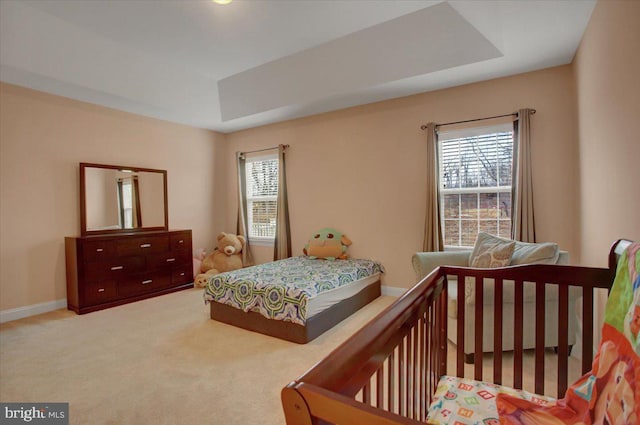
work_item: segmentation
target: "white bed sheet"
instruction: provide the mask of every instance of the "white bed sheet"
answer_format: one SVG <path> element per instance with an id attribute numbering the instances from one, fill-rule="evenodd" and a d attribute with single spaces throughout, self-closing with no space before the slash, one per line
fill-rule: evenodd
<path id="1" fill-rule="evenodd" d="M 374 283 L 380 279 L 381 273 L 377 273 L 359 280 L 357 280 L 347 285 L 324 292 L 315 297 L 309 299 L 307 306 L 307 319 L 327 309 L 341 301 L 350 297 L 356 294 L 368 286 Z"/>

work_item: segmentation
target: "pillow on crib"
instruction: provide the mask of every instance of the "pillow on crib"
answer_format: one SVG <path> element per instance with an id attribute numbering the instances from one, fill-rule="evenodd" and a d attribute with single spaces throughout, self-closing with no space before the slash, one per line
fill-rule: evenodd
<path id="1" fill-rule="evenodd" d="M 477 268 L 492 268 L 508 266 L 511 262 L 511 257 L 514 251 L 516 245 L 515 241 L 506 240 L 481 232 L 477 237 L 474 248 L 469 258 L 469 266 Z"/>

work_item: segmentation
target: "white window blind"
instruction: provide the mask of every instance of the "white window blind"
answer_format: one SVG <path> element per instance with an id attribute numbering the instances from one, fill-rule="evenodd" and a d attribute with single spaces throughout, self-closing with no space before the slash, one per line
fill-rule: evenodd
<path id="1" fill-rule="evenodd" d="M 442 217 L 443 235 L 445 246 L 464 247 L 473 246 L 478 233 L 481 231 L 504 237 L 510 237 L 511 221 L 511 190 L 513 151 L 513 135 L 512 124 L 489 127 L 469 129 L 439 133 L 439 170 L 440 198 Z"/>
<path id="2" fill-rule="evenodd" d="M 278 161 L 277 157 L 260 157 L 262 158 L 247 159 L 246 166 L 246 189 L 249 231 L 249 236 L 251 239 L 258 240 L 262 239 L 266 240 L 275 239 L 278 186 Z"/>

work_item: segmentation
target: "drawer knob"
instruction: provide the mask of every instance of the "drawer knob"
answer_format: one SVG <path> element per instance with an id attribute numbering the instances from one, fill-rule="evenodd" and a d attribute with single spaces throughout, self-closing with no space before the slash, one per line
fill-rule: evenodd
<path id="1" fill-rule="evenodd" d="M 166 262 L 174 262 L 175 260 L 175 258 L 170 258 L 166 259 Z"/>
<path id="2" fill-rule="evenodd" d="M 124 266 L 112 266 L 111 269 L 113 271 L 117 270 L 121 270 L 124 269 Z"/>
<path id="3" fill-rule="evenodd" d="M 178 240 L 180 241 L 177 243 L 181 244 L 185 242 L 183 240 Z"/>
<path id="4" fill-rule="evenodd" d="M 101 248 L 97 248 L 96 251 L 97 252 L 102 252 L 105 250 Z"/>
<path id="5" fill-rule="evenodd" d="M 98 291 L 100 293 L 105 291 L 105 289 L 103 288 L 99 288 Z"/>
<path id="6" fill-rule="evenodd" d="M 181 271 L 180 276 L 184 276 L 185 274 L 186 273 L 182 272 Z"/>
<path id="7" fill-rule="evenodd" d="M 152 279 L 148 279 L 150 280 L 145 280 L 141 282 L 144 285 L 152 283 Z"/>
<path id="8" fill-rule="evenodd" d="M 146 244 L 142 244 L 141 243 L 140 248 L 148 248 L 152 246 L 150 243 L 144 243 Z"/>

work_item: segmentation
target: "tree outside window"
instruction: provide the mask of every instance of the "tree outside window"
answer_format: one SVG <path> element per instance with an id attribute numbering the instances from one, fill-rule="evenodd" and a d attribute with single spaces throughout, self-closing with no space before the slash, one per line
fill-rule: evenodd
<path id="1" fill-rule="evenodd" d="M 511 190 L 513 151 L 513 130 L 502 126 L 497 128 L 474 129 L 448 133 L 441 133 L 438 140 L 440 179 L 440 201 L 442 216 L 444 246 L 455 247 L 473 247 L 478 233 L 484 232 L 503 237 L 511 237 Z"/>

